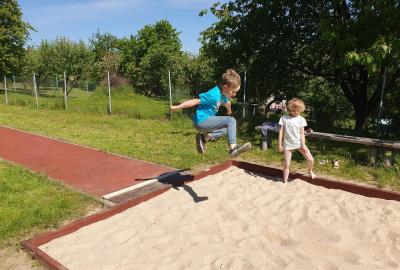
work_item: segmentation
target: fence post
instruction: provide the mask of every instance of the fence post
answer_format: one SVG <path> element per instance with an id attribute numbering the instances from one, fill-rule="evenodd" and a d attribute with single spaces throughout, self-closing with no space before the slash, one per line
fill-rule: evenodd
<path id="1" fill-rule="evenodd" d="M 243 89 L 244 87 L 243 93 L 244 91 L 243 98 L 243 113 L 242 117 L 245 118 L 246 104 L 246 72 L 245 70 L 244 79 L 244 85 Z"/>
<path id="2" fill-rule="evenodd" d="M 56 75 L 55 77 L 55 81 L 54 94 L 53 95 L 55 99 L 56 97 L 56 96 L 58 85 L 58 79 Z"/>
<path id="3" fill-rule="evenodd" d="M 7 82 L 6 75 L 4 75 L 4 83 L 5 97 L 5 101 L 8 106 L 8 101 L 7 86 Z"/>
<path id="4" fill-rule="evenodd" d="M 66 72 L 64 72 L 64 100 L 65 110 L 68 110 L 68 106 L 67 95 L 67 89 L 66 76 Z"/>
<path id="5" fill-rule="evenodd" d="M 172 88 L 171 81 L 170 70 L 168 70 L 169 87 L 169 94 L 170 104 L 170 108 L 172 105 Z M 172 119 L 172 112 L 171 110 L 170 115 L 171 121 Z"/>
<path id="6" fill-rule="evenodd" d="M 36 76 L 34 72 L 33 79 L 33 83 L 35 95 L 36 103 L 37 110 L 38 108 L 38 96 L 37 89 L 36 80 Z"/>
<path id="7" fill-rule="evenodd" d="M 16 84 L 15 77 L 13 74 L 13 81 L 15 93 L 17 92 L 16 88 Z"/>
<path id="8" fill-rule="evenodd" d="M 111 116 L 112 110 L 111 98 L 111 94 L 110 79 L 110 75 L 108 70 L 107 74 L 108 76 L 108 86 L 109 102 L 109 113 Z"/>

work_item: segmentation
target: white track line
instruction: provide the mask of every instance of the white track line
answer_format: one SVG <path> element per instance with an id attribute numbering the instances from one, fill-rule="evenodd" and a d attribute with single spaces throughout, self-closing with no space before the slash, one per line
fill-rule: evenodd
<path id="1" fill-rule="evenodd" d="M 108 200 L 108 199 L 124 193 L 137 189 L 141 187 L 146 186 L 153 183 L 158 182 L 158 180 L 156 179 L 153 179 L 144 181 L 143 182 L 129 187 L 116 191 L 102 196 L 103 198 Z"/>

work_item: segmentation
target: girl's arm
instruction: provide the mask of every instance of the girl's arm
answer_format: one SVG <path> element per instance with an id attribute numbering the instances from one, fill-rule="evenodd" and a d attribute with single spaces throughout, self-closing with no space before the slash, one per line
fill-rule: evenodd
<path id="1" fill-rule="evenodd" d="M 232 113 L 231 104 L 229 101 L 223 105 L 226 107 L 227 111 L 227 115 L 231 115 Z"/>
<path id="2" fill-rule="evenodd" d="M 281 124 L 279 131 L 278 144 L 278 148 L 279 152 L 283 152 L 282 140 L 283 140 L 284 127 Z"/>
<path id="3" fill-rule="evenodd" d="M 300 135 L 301 147 L 303 149 L 305 149 L 305 137 L 304 128 L 302 128 L 300 129 L 301 137 Z"/>
<path id="4" fill-rule="evenodd" d="M 172 112 L 174 112 L 178 110 L 189 108 L 193 107 L 200 104 L 200 99 L 193 99 L 184 102 L 176 106 L 171 106 L 170 108 Z"/>

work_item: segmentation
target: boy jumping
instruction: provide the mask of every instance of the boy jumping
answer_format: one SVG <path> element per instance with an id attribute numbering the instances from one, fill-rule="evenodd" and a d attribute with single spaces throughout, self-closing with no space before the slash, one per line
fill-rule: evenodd
<path id="1" fill-rule="evenodd" d="M 228 141 L 230 149 L 228 154 L 232 157 L 236 157 L 241 153 L 251 149 L 251 143 L 248 142 L 242 145 L 237 144 L 236 139 L 236 120 L 234 117 L 230 116 L 232 112 L 231 105 L 229 98 L 233 98 L 240 89 L 241 81 L 240 76 L 234 69 L 228 69 L 222 76 L 222 80 L 219 86 L 216 86 L 206 92 L 199 95 L 199 99 L 194 99 L 186 101 L 176 106 L 171 106 L 171 111 L 174 112 L 178 110 L 197 106 L 195 115 L 192 118 L 194 126 L 199 132 L 196 136 L 196 145 L 199 153 L 204 154 L 205 150 L 206 141 L 213 141 L 226 134 L 228 135 Z M 216 116 L 221 104 L 226 107 L 228 116 Z"/>

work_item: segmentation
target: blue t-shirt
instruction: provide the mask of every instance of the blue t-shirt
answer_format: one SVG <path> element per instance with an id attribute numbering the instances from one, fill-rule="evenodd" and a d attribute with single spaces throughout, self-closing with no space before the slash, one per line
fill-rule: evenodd
<path id="1" fill-rule="evenodd" d="M 208 91 L 199 95 L 200 103 L 197 107 L 195 115 L 193 116 L 193 120 L 194 124 L 198 124 L 204 121 L 210 117 L 216 115 L 219 109 L 220 105 L 227 103 L 229 100 L 226 96 L 222 94 L 218 86 L 216 86 Z"/>

